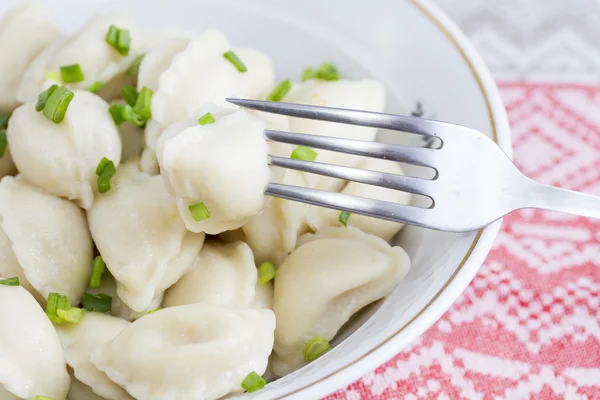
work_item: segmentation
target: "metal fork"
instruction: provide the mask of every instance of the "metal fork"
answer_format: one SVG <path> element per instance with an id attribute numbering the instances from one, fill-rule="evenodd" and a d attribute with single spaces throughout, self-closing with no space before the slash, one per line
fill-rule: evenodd
<path id="1" fill-rule="evenodd" d="M 587 217 L 600 218 L 600 197 L 538 183 L 522 174 L 506 155 L 491 139 L 474 129 L 454 124 L 414 117 L 345 109 L 277 102 L 228 98 L 229 102 L 250 109 L 296 117 L 400 131 L 437 138 L 441 141 L 441 146 L 435 149 L 346 139 L 300 133 L 266 130 L 265 135 L 269 140 L 325 150 L 406 163 L 436 169 L 435 178 L 428 179 L 371 171 L 335 165 L 270 156 L 271 165 L 428 196 L 432 201 L 431 208 L 422 208 L 307 188 L 273 183 L 269 184 L 265 193 L 269 195 L 368 216 L 445 231 L 464 232 L 479 229 L 518 209 L 533 208 L 559 211 Z"/>

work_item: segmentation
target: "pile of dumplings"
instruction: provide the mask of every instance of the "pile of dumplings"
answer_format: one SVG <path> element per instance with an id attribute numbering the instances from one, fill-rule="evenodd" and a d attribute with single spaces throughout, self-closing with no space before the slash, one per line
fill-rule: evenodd
<path id="1" fill-rule="evenodd" d="M 48 17 L 40 0 L 27 0 L 0 18 L 0 117 L 0 135 L 5 141 L 0 167 L 0 399 L 109 400 L 142 399 L 212 399 L 262 388 L 266 381 L 289 374 L 327 352 L 339 329 L 361 308 L 388 295 L 409 270 L 411 262 L 404 250 L 388 243 L 403 225 L 264 196 L 269 181 L 407 204 L 411 199 L 406 193 L 268 166 L 268 155 L 287 157 L 302 153 L 293 146 L 265 141 L 265 128 L 374 141 L 376 129 L 293 118 L 244 110 L 225 102 L 228 96 L 381 111 L 385 108 L 385 90 L 377 80 L 343 80 L 331 64 L 306 72 L 303 80 L 276 82 L 272 60 L 258 50 L 233 47 L 222 33 L 211 29 L 199 35 L 146 30 L 121 13 L 102 13 L 87 20 L 79 31 L 66 38 Z M 397 163 L 305 148 L 304 153 L 321 162 L 403 174 Z M 140 120 L 137 98 L 146 100 L 146 116 Z M 108 307 L 99 308 L 87 302 L 96 299 Z M 56 106 L 54 96 L 60 89 L 64 95 Z"/>

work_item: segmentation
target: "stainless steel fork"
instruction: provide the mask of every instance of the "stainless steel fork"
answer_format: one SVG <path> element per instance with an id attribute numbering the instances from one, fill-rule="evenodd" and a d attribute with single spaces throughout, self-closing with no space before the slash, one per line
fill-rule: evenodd
<path id="1" fill-rule="evenodd" d="M 435 178 L 428 179 L 384 173 L 334 165 L 270 156 L 270 165 L 404 191 L 429 197 L 433 202 L 429 209 L 301 187 L 270 183 L 265 191 L 268 195 L 378 218 L 452 232 L 464 232 L 479 229 L 518 209 L 535 208 L 559 211 L 594 218 L 600 218 L 600 197 L 538 183 L 522 174 L 500 148 L 485 135 L 471 128 L 449 123 L 412 117 L 363 111 L 276 102 L 230 98 L 229 102 L 251 109 L 296 117 L 400 131 L 438 138 L 442 145 L 435 149 L 346 139 L 300 133 L 266 130 L 265 135 L 268 140 L 326 150 L 407 163 L 432 168 L 436 171 Z"/>

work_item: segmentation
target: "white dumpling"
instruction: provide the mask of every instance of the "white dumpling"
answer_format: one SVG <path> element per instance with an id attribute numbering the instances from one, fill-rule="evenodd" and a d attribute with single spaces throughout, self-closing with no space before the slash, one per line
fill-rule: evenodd
<path id="1" fill-rule="evenodd" d="M 60 342 L 52 324 L 42 309 L 33 297 L 23 288 L 19 286 L 12 286 L 0 285 L 0 318 L 3 322 L 0 326 L 0 398 L 10 400 L 14 398 L 21 399 L 33 399 L 38 395 L 51 397 L 57 400 L 64 400 L 69 389 L 70 379 L 66 369 L 65 360 Z"/>
<path id="2" fill-rule="evenodd" d="M 73 376 L 71 371 L 71 386 L 67 396 L 67 400 L 106 400 L 106 399 L 94 393 L 92 389 L 88 386 L 83 383 Z"/>
<path id="3" fill-rule="evenodd" d="M 0 52 L 3 60 L 0 64 L 0 114 L 8 114 L 18 106 L 17 93 L 18 85 L 28 66 L 38 54 L 61 35 L 48 15 L 42 1 L 38 0 L 27 0 L 3 15 L 0 19 Z"/>
<path id="4" fill-rule="evenodd" d="M 296 246 L 298 236 L 307 230 L 306 218 L 309 208 L 308 204 L 277 198 L 269 198 L 265 204 L 264 208 L 260 213 L 249 220 L 242 228 L 244 232 L 246 241 L 253 251 L 257 265 L 268 260 L 278 266 Z M 290 170 L 285 173 L 282 184 L 297 186 L 305 186 L 304 180 L 300 172 Z"/>
<path id="5" fill-rule="evenodd" d="M 255 286 L 257 282 L 257 271 L 251 249 L 245 242 L 239 242 L 224 244 L 214 241 L 205 244 L 193 265 L 184 276 L 166 291 L 164 301 L 165 307 L 205 302 L 225 307 L 241 308 L 249 307 L 255 296 Z"/>
<path id="6" fill-rule="evenodd" d="M 264 192 L 270 178 L 270 171 L 268 165 L 268 146 L 264 137 L 265 121 L 241 109 L 233 110 L 208 105 L 199 112 L 200 117 L 210 111 L 216 120 L 213 124 L 199 125 L 197 117 L 171 125 L 160 137 L 157 146 L 157 154 L 162 176 L 169 191 L 176 197 L 180 216 L 190 231 L 214 234 L 239 228 L 262 209 L 265 197 Z M 196 222 L 188 207 L 202 202 L 209 209 L 210 217 Z"/>
<path id="7" fill-rule="evenodd" d="M 46 118 L 43 113 L 35 111 L 35 102 L 29 102 L 16 109 L 10 118 L 7 133 L 13 159 L 23 178 L 53 194 L 76 201 L 84 208 L 89 208 L 93 201 L 97 183 L 96 169 L 101 159 L 105 157 L 114 162 L 117 167 L 121 158 L 121 142 L 119 133 L 108 111 L 108 104 L 99 97 L 86 91 L 75 90 L 73 98 L 68 107 L 65 118 L 61 123 L 55 123 Z"/>
<path id="8" fill-rule="evenodd" d="M 346 80 L 332 81 L 310 80 L 302 83 L 294 83 L 290 92 L 285 98 L 285 102 L 362 110 L 379 112 L 383 112 L 385 107 L 385 89 L 379 81 L 369 80 L 350 81 Z M 367 141 L 373 141 L 378 131 L 374 128 L 297 118 L 290 118 L 290 128 L 291 132 L 305 133 Z M 317 156 L 315 161 L 325 163 L 349 166 L 357 166 L 363 158 L 357 156 L 315 149 Z M 304 178 L 308 187 L 331 191 L 339 191 L 344 181 L 314 174 L 305 173 Z"/>
<path id="9" fill-rule="evenodd" d="M 237 309 L 225 308 L 205 303 L 198 303 L 164 309 L 137 320 L 110 342 L 92 352 L 91 362 L 112 380 L 126 389 L 134 398 L 150 400 L 159 399 L 175 399 L 204 400 L 217 399 L 228 394 L 242 391 L 241 382 L 252 370 L 260 375 L 265 371 L 272 348 L 275 319 L 272 310 Z"/>
<path id="10" fill-rule="evenodd" d="M 57 331 L 67 364 L 73 369 L 75 378 L 92 388 L 94 392 L 103 397 L 113 400 L 128 400 L 132 399 L 125 390 L 108 378 L 105 373 L 101 372 L 91 363 L 90 356 L 93 350 L 102 346 L 110 341 L 131 324 L 126 321 L 112 316 L 94 312 L 86 312 L 83 319 L 78 324 L 65 324 L 56 326 Z"/>
<path id="11" fill-rule="evenodd" d="M 139 91 L 145 86 L 155 92 L 159 89 L 159 80 L 163 72 L 167 70 L 171 64 L 173 58 L 187 47 L 191 39 L 189 38 L 176 38 L 165 41 L 154 46 L 146 53 L 139 67 L 137 87 Z"/>
<path id="12" fill-rule="evenodd" d="M 255 295 L 253 300 L 250 305 L 250 308 L 259 309 L 272 309 L 273 305 L 274 289 L 273 285 L 271 281 L 264 283 L 256 283 L 255 291 Z"/>
<path id="13" fill-rule="evenodd" d="M 410 193 L 381 187 L 372 185 L 368 185 L 355 182 L 349 182 L 341 191 L 341 193 L 354 196 L 390 202 L 396 204 L 409 204 L 411 200 Z M 353 226 L 368 234 L 376 235 L 389 242 L 402 228 L 404 224 L 388 221 L 381 219 L 369 217 L 357 214 L 351 214 L 347 222 L 347 226 Z M 308 215 L 308 223 L 313 231 L 319 230 L 326 226 L 342 226 L 339 221 L 340 211 L 316 206 L 311 206 Z M 371 158 L 367 158 L 358 168 L 368 170 L 395 174 L 398 175 L 405 175 L 399 163 L 385 160 Z"/>
<path id="14" fill-rule="evenodd" d="M 410 259 L 401 247 L 391 247 L 386 241 L 374 236 L 365 234 L 356 228 L 326 228 L 314 234 L 306 234 L 299 239 L 298 246 L 277 270 L 273 307 L 277 320 L 275 336 L 274 355 L 272 359 L 273 372 L 279 376 L 285 375 L 304 365 L 303 352 L 305 345 L 312 337 L 319 336 L 330 341 L 346 321 L 355 313 L 367 305 L 389 294 L 410 269 Z"/>
<path id="15" fill-rule="evenodd" d="M 31 185 L 20 177 L 4 177 L 0 182 L 0 211 L 2 247 L 7 252 L 0 260 L 0 274 L 13 275 L 16 268 L 15 260 L 22 269 L 22 274 L 15 274 L 21 278 L 26 277 L 22 284 L 28 288 L 33 287 L 45 300 L 52 291 L 68 297 L 72 304 L 78 304 L 86 288 L 91 272 L 91 264 L 93 252 L 93 244 L 88 229 L 84 212 L 72 202 L 59 198 Z"/>
<path id="16" fill-rule="evenodd" d="M 132 309 L 136 311 L 148 310 L 155 298 L 180 278 L 192 264 L 199 252 L 204 241 L 204 234 L 195 234 L 188 231 L 178 215 L 176 201 L 167 191 L 160 176 L 150 176 L 137 170 L 135 165 L 126 165 L 119 170 L 111 183 L 111 190 L 97 199 L 88 211 L 88 220 L 93 239 L 109 270 L 117 281 L 117 291 L 120 298 Z"/>

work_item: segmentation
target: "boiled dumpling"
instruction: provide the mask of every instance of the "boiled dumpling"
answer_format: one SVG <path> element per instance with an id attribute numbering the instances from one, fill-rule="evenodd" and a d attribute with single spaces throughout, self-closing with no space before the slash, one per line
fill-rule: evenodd
<path id="1" fill-rule="evenodd" d="M 17 90 L 20 80 L 31 61 L 51 43 L 60 36 L 58 29 L 50 19 L 41 0 L 27 0 L 5 14 L 0 20 L 0 52 L 3 60 L 0 64 L 0 114 L 8 114 L 20 104 L 17 98 Z"/>
<path id="2" fill-rule="evenodd" d="M 162 73 L 168 69 L 175 56 L 187 47 L 191 39 L 189 38 L 173 38 L 173 39 L 165 41 L 154 46 L 146 53 L 140 65 L 138 75 L 138 81 L 137 85 L 139 90 L 146 87 L 156 92 L 159 87 L 159 81 Z"/>
<path id="3" fill-rule="evenodd" d="M 20 177 L 5 177 L 0 182 L 0 217 L 1 223 L 0 246 L 5 252 L 0 258 L 0 275 L 26 277 L 22 284 L 29 289 L 34 288 L 39 294 L 33 293 L 41 301 L 47 298 L 52 291 L 68 297 L 72 304 L 78 304 L 86 288 L 91 272 L 91 264 L 93 252 L 93 245 L 83 211 L 73 203 L 57 197 L 29 184 Z M 14 272 L 19 268 L 23 270 L 19 273 Z"/>
<path id="4" fill-rule="evenodd" d="M 205 243 L 195 262 L 188 272 L 165 292 L 164 306 L 167 307 L 204 302 L 226 307 L 242 308 L 249 307 L 255 296 L 255 286 L 257 282 L 257 271 L 251 249 L 246 243 L 242 242 L 223 244 L 216 242 Z"/>
<path id="5" fill-rule="evenodd" d="M 365 306 L 389 294 L 396 285 L 406 274 L 410 267 L 410 261 L 405 251 L 399 247 L 392 247 L 385 241 L 377 237 L 365 234 L 356 228 L 326 228 L 314 234 L 306 234 L 299 239 L 298 246 L 277 270 L 273 309 L 277 318 L 273 362 L 273 370 L 276 375 L 282 376 L 304 366 L 303 349 L 308 341 L 316 335 L 330 341 L 346 321 L 356 312 Z"/>
<path id="6" fill-rule="evenodd" d="M 121 156 L 121 142 L 119 133 L 108 111 L 108 104 L 99 97 L 86 91 L 75 90 L 73 99 L 68 107 L 65 118 L 61 123 L 55 123 L 46 118 L 42 113 L 35 110 L 35 102 L 29 102 L 16 109 L 10 118 L 7 133 L 13 159 L 23 177 L 32 183 L 53 194 L 75 200 L 84 208 L 89 208 L 93 201 L 97 177 L 95 171 L 101 159 L 105 157 L 114 162 L 117 167 Z"/>
<path id="7" fill-rule="evenodd" d="M 264 201 L 264 191 L 270 179 L 270 172 L 267 164 L 268 156 L 268 146 L 264 137 L 265 121 L 241 109 L 236 111 L 209 105 L 200 110 L 200 115 L 210 112 L 216 121 L 210 124 L 200 125 L 197 117 L 170 126 L 159 139 L 157 146 L 157 153 L 162 175 L 169 190 L 177 199 L 180 216 L 190 231 L 216 234 L 241 227 L 262 209 Z M 194 209 L 202 206 L 209 210 L 201 215 L 194 213 Z"/>
<path id="8" fill-rule="evenodd" d="M 354 182 L 350 182 L 342 189 L 341 193 L 349 195 L 390 202 L 396 204 L 409 204 L 412 196 L 407 192 Z M 351 214 L 347 221 L 347 225 L 356 227 L 368 234 L 376 235 L 389 242 L 394 236 L 404 226 L 403 224 L 365 216 L 357 214 Z M 326 226 L 342 226 L 339 221 L 340 211 L 316 206 L 311 206 L 308 215 L 308 223 L 314 232 Z M 388 161 L 379 159 L 367 158 L 358 168 L 374 171 L 389 173 L 399 175 L 404 175 L 402 168 L 397 162 Z"/>
<path id="9" fill-rule="evenodd" d="M 4 322 L 0 326 L 0 398 L 9 400 L 16 399 L 32 399 L 39 395 L 53 398 L 57 400 L 64 400 L 69 389 L 70 379 L 66 369 L 64 356 L 58 337 L 51 322 L 35 300 L 23 287 L 0 285 L 0 320 Z"/>
<path id="10" fill-rule="evenodd" d="M 97 199 L 88 211 L 88 220 L 93 239 L 108 268 L 117 281 L 117 291 L 120 298 L 132 309 L 136 311 L 146 310 L 152 305 L 153 299 L 157 297 L 182 276 L 192 264 L 204 242 L 204 234 L 195 234 L 187 231 L 177 212 L 176 200 L 168 193 L 160 176 L 150 176 L 137 170 L 135 165 L 124 165 L 113 179 L 115 187 Z"/>
<path id="11" fill-rule="evenodd" d="M 86 312 L 84 317 L 78 324 L 66 324 L 56 326 L 61 345 L 64 349 L 65 358 L 68 365 L 73 369 L 75 378 L 91 387 L 94 392 L 103 397 L 113 400 L 128 400 L 132 399 L 123 389 L 108 378 L 105 373 L 98 370 L 90 361 L 91 352 L 110 341 L 131 324 L 126 321 L 112 316 L 94 312 Z"/>
<path id="12" fill-rule="evenodd" d="M 302 83 L 294 83 L 290 92 L 285 98 L 285 102 L 381 112 L 385 110 L 385 89 L 379 81 L 369 80 L 352 81 L 346 80 L 332 81 L 310 80 Z M 349 125 L 299 118 L 290 118 L 290 130 L 294 132 L 346 138 L 365 141 L 373 141 L 376 135 L 376 128 Z M 357 156 L 321 150 L 317 150 L 317 162 L 349 166 L 357 166 L 363 158 Z M 305 173 L 304 178 L 308 187 L 331 191 L 339 191 L 343 185 L 343 181 L 328 177 L 313 174 Z"/>
<path id="13" fill-rule="evenodd" d="M 265 371 L 272 348 L 275 318 L 271 310 L 238 309 L 226 308 L 204 303 L 200 303 L 163 309 L 137 320 L 110 342 L 92 352 L 91 362 L 112 380 L 123 387 L 135 398 L 148 400 L 163 399 L 209 400 L 242 391 L 241 382 L 252 370 L 260 375 Z"/>

